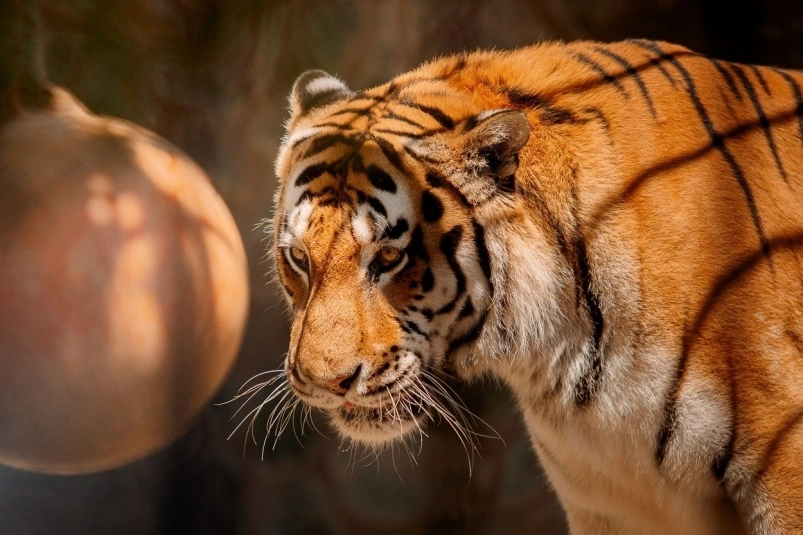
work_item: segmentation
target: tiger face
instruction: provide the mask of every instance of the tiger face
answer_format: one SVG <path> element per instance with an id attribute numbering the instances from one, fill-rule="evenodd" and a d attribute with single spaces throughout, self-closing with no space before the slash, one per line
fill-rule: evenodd
<path id="1" fill-rule="evenodd" d="M 439 376 L 455 365 L 450 360 L 478 336 L 492 299 L 491 259 L 483 227 L 476 220 L 476 208 L 489 200 L 502 205 L 510 201 L 519 152 L 531 133 L 526 115 L 512 108 L 483 111 L 457 95 L 450 101 L 447 87 L 441 87 L 431 95 L 439 100 L 439 109 L 427 105 L 426 95 L 409 100 L 404 90 L 416 82 L 391 83 L 366 92 L 351 92 L 341 81 L 321 71 L 309 71 L 297 79 L 290 98 L 292 115 L 276 165 L 280 184 L 276 199 L 275 254 L 277 271 L 293 312 L 290 349 L 285 363 L 287 379 L 299 399 L 328 413 L 336 429 L 345 436 L 374 445 L 401 437 L 418 428 L 437 413 L 443 413 L 450 397 Z M 452 106 L 448 116 L 439 111 L 447 103 Z"/>

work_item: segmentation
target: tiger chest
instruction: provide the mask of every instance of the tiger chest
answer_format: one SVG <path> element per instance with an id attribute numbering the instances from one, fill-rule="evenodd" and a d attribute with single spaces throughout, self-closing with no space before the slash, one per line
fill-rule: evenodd
<path id="1" fill-rule="evenodd" d="M 638 417 L 627 425 L 619 425 L 588 417 L 561 422 L 547 421 L 539 412 L 522 405 L 524 418 L 531 441 L 542 465 L 564 508 L 573 534 L 598 533 L 637 534 L 675 534 L 679 533 L 734 534 L 742 533 L 736 511 L 724 497 L 713 479 L 702 477 L 695 480 L 685 477 L 678 481 L 670 481 L 659 472 L 655 465 L 648 426 L 639 426 Z"/>

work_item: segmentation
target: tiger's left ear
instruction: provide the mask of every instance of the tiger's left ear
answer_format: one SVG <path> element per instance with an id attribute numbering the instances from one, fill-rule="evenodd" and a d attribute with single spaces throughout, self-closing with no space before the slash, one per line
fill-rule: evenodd
<path id="1" fill-rule="evenodd" d="M 322 107 L 349 96 L 353 94 L 343 81 L 321 70 L 310 70 L 301 74 L 296 80 L 290 95 L 291 113 L 291 123 L 314 109 Z"/>
<path id="2" fill-rule="evenodd" d="M 531 130 L 528 119 L 521 110 L 502 109 L 484 112 L 465 121 L 462 126 L 463 157 L 467 172 L 452 177 L 452 182 L 471 205 L 476 206 L 486 201 L 498 193 L 509 193 L 514 186 L 513 176 L 518 166 L 518 154 L 529 138 Z"/>

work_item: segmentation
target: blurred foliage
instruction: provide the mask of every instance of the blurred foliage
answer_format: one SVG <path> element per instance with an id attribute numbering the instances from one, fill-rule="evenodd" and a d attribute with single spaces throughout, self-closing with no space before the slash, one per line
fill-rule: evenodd
<path id="1" fill-rule="evenodd" d="M 253 291 L 250 321 L 240 359 L 217 401 L 228 400 L 245 380 L 257 373 L 279 367 L 287 344 L 287 325 L 278 293 L 265 275 L 265 235 L 254 226 L 271 215 L 274 184 L 273 162 L 286 117 L 286 97 L 295 77 L 307 68 L 322 68 L 340 76 L 355 88 L 373 86 L 436 55 L 481 47 L 515 47 L 546 39 L 612 39 L 644 37 L 674 41 L 728 60 L 803 67 L 803 5 L 799 1 L 741 2 L 678 0 L 438 0 L 70 0 L 40 0 L 46 66 L 51 79 L 73 91 L 95 112 L 123 117 L 152 129 L 187 151 L 206 169 L 232 210 L 247 244 Z M 239 420 L 230 421 L 235 405 L 211 407 L 185 437 L 169 449 L 126 467 L 97 475 L 66 478 L 44 476 L 0 468 L 0 532 L 7 534 L 102 534 L 445 533 L 565 533 L 563 515 L 529 448 L 514 402 L 496 384 L 461 388 L 470 407 L 495 428 L 505 440 L 484 439 L 472 473 L 460 443 L 444 424 L 431 430 L 414 461 L 402 450 L 355 463 L 322 421 L 317 424 L 326 437 L 308 431 L 296 441 L 291 430 L 274 446 L 271 439 L 261 459 L 262 442 L 243 448 L 244 430 L 225 440 Z M 7 29 L 10 21 L 0 19 L 0 28 Z"/>

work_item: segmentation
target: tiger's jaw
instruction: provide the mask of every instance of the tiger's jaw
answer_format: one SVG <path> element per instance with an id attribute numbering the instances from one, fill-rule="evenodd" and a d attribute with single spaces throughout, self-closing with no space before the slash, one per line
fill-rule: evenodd
<path id="1" fill-rule="evenodd" d="M 289 361 L 286 365 L 288 381 L 295 395 L 306 404 L 319 409 L 329 417 L 330 424 L 342 437 L 371 446 L 378 446 L 402 440 L 412 432 L 422 432 L 429 419 L 439 411 L 432 405 L 440 402 L 432 386 L 432 371 L 424 371 L 418 355 L 405 351 L 394 366 L 382 373 L 367 367 L 363 369 L 344 392 L 325 388 L 290 368 Z"/>
<path id="2" fill-rule="evenodd" d="M 395 404 L 388 402 L 376 407 L 359 406 L 347 402 L 335 409 L 329 410 L 330 421 L 337 431 L 343 436 L 362 443 L 373 445 L 378 445 L 402 440 L 407 434 L 423 428 L 427 419 L 427 413 L 422 402 L 412 401 L 400 401 Z"/>
<path id="3" fill-rule="evenodd" d="M 333 428 L 342 436 L 367 445 L 380 445 L 401 440 L 411 432 L 423 430 L 429 418 L 430 410 L 423 399 L 429 395 L 422 392 L 413 394 L 404 389 L 393 393 L 389 391 L 375 399 L 368 400 L 356 395 L 339 396 L 326 392 L 314 397 L 294 386 L 295 395 L 309 405 L 319 408 L 326 413 Z"/>

